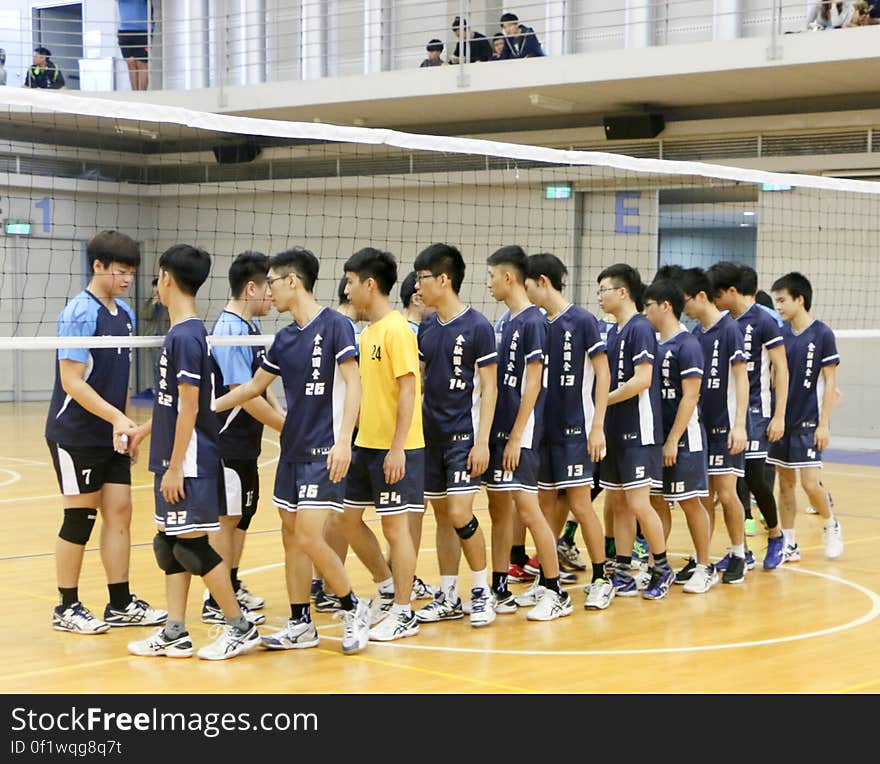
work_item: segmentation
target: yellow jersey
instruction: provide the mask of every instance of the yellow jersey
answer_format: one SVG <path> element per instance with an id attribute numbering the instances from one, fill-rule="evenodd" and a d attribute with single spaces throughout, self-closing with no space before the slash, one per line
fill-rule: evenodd
<path id="1" fill-rule="evenodd" d="M 421 380 L 417 338 L 406 320 L 398 311 L 391 311 L 385 317 L 363 329 L 359 340 L 360 351 L 359 364 L 362 386 L 362 394 L 359 424 L 355 444 L 360 447 L 386 450 L 391 447 L 396 425 L 399 390 L 397 379 L 411 373 L 415 380 L 415 395 L 413 415 L 404 448 L 409 449 L 423 448 L 425 444 L 422 425 Z"/>

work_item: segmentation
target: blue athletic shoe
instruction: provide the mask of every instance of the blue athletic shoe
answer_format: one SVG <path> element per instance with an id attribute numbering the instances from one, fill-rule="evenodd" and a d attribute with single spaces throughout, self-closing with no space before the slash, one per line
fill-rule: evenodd
<path id="1" fill-rule="evenodd" d="M 633 577 L 618 570 L 613 575 L 612 582 L 615 592 L 615 596 L 624 597 L 634 597 L 638 595 L 638 588 L 637 583 Z"/>
<path id="2" fill-rule="evenodd" d="M 726 570 L 729 564 L 731 555 L 729 551 L 724 557 L 715 564 L 715 569 L 722 572 Z"/>
<path id="3" fill-rule="evenodd" d="M 774 570 L 782 563 L 784 548 L 784 537 L 780 536 L 776 538 L 772 537 L 768 538 L 768 543 L 766 555 L 763 562 L 763 570 Z"/>
<path id="4" fill-rule="evenodd" d="M 650 553 L 649 546 L 645 538 L 637 535 L 633 545 L 632 556 L 633 562 L 637 562 L 640 564 L 644 564 L 648 562 Z"/>
<path id="5" fill-rule="evenodd" d="M 756 561 L 755 556 L 752 550 L 748 550 L 745 554 L 745 564 L 746 570 L 753 570 L 756 566 Z"/>
<path id="6" fill-rule="evenodd" d="M 664 598 L 668 593 L 675 580 L 675 573 L 669 566 L 661 568 L 656 568 L 652 569 L 650 582 L 642 593 L 643 599 L 656 600 Z"/>

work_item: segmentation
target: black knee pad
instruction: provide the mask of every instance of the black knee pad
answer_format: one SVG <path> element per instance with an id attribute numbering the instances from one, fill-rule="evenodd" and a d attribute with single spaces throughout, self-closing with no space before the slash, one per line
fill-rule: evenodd
<path id="1" fill-rule="evenodd" d="M 204 576 L 222 562 L 222 558 L 210 545 L 207 536 L 194 538 L 178 538 L 173 550 L 174 556 L 184 569 L 193 575 Z"/>
<path id="2" fill-rule="evenodd" d="M 63 522 L 58 536 L 67 542 L 82 546 L 86 546 L 96 521 L 97 510 L 93 508 L 65 508 Z"/>
<path id="3" fill-rule="evenodd" d="M 167 575 L 172 575 L 185 572 L 185 570 L 174 556 L 173 551 L 176 544 L 176 539 L 162 532 L 157 532 L 153 540 L 153 547 L 154 553 L 158 566 Z"/>
<path id="4" fill-rule="evenodd" d="M 459 528 L 455 528 L 455 531 L 461 540 L 466 540 L 472 537 L 475 533 L 479 526 L 479 522 L 475 516 L 472 516 L 471 520 L 465 525 Z"/>
<path id="5" fill-rule="evenodd" d="M 257 510 L 257 503 L 255 500 L 252 506 L 242 508 L 242 514 L 237 526 L 238 530 L 247 531 L 249 528 L 252 520 Z"/>

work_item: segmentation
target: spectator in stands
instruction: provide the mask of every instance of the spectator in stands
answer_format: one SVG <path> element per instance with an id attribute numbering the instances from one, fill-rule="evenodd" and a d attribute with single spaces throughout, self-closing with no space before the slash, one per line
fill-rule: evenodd
<path id="1" fill-rule="evenodd" d="M 452 29 L 455 35 L 459 40 L 449 60 L 449 64 L 484 61 L 490 61 L 492 57 L 492 46 L 488 39 L 485 35 L 470 28 L 466 19 L 456 16 L 452 23 Z M 461 40 L 462 29 L 463 29 L 468 43 L 467 58 L 464 51 Z"/>
<path id="2" fill-rule="evenodd" d="M 151 15 L 150 0 L 118 0 L 119 21 L 118 32 L 118 42 L 121 53 L 127 65 L 132 91 L 144 91 L 148 89 L 148 58 L 150 21 Z"/>
<path id="3" fill-rule="evenodd" d="M 819 0 L 809 11 L 807 17 L 807 29 L 811 31 L 821 31 L 834 28 L 841 28 L 848 25 L 853 16 L 854 10 L 853 3 L 849 0 L 838 1 L 828 0 Z"/>
<path id="4" fill-rule="evenodd" d="M 0 86 L 5 86 L 7 83 L 7 74 L 5 68 L 5 63 L 6 57 L 5 50 L 0 47 Z"/>
<path id="5" fill-rule="evenodd" d="M 34 49 L 33 56 L 33 64 L 28 68 L 24 86 L 29 88 L 52 89 L 65 89 L 65 83 L 64 77 L 58 66 L 50 58 L 51 52 L 47 47 L 39 46 Z"/>
<path id="6" fill-rule="evenodd" d="M 516 14 L 510 13 L 505 13 L 500 17 L 501 27 L 505 36 L 505 43 L 502 58 L 506 60 L 533 57 L 541 57 L 545 55 L 533 28 L 521 24 Z"/>
<path id="7" fill-rule="evenodd" d="M 436 38 L 432 38 L 426 46 L 427 56 L 420 65 L 420 67 L 434 67 L 444 65 L 441 56 L 444 46 L 443 42 Z"/>
<path id="8" fill-rule="evenodd" d="M 880 23 L 880 0 L 875 0 L 873 5 L 865 0 L 861 0 L 855 3 L 853 16 L 850 22 L 845 26 L 859 26 L 874 25 Z"/>
<path id="9" fill-rule="evenodd" d="M 493 53 L 491 59 L 494 61 L 503 59 L 503 54 L 505 43 L 505 36 L 503 32 L 498 32 L 493 36 L 492 41 Z"/>

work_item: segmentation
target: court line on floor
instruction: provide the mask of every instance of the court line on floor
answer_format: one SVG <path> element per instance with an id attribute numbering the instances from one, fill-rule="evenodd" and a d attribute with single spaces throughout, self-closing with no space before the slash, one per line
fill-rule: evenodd
<path id="1" fill-rule="evenodd" d="M 511 691 L 522 694 L 539 694 L 539 691 L 522 687 L 483 680 L 463 675 L 415 666 L 411 666 L 368 656 L 361 653 L 347 657 L 362 662 L 435 676 L 460 682 L 472 683 L 481 686 L 499 689 L 507 692 Z M 338 652 L 320 648 L 318 652 L 335 656 L 341 655 Z M 370 642 L 369 646 L 375 646 L 376 642 Z"/>
<path id="2" fill-rule="evenodd" d="M 129 655 L 95 661 L 67 664 L 61 666 L 51 667 L 13 674 L 0 676 L 0 680 L 4 682 L 57 673 L 125 662 L 137 657 L 129 654 Z M 93 638 L 100 638 L 99 634 Z"/>
<path id="3" fill-rule="evenodd" d="M 9 461 L 28 466 L 40 466 L 45 467 L 50 465 L 46 462 L 39 461 L 8 456 L 0 455 L 0 461 Z"/>
<path id="4" fill-rule="evenodd" d="M 880 685 L 880 678 L 869 681 L 849 686 L 837 690 L 831 691 L 831 694 L 846 694 L 870 687 Z"/>
<path id="5" fill-rule="evenodd" d="M 12 470 L 0 468 L 0 473 L 4 473 L 12 477 L 0 483 L 0 487 L 4 487 L 19 482 L 22 478 L 21 474 Z"/>

